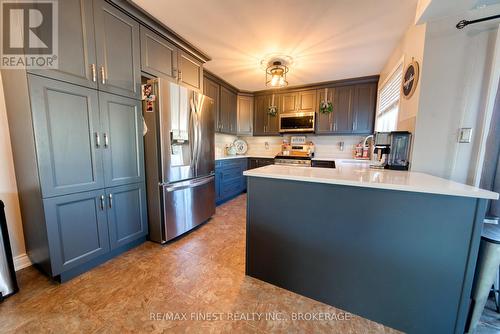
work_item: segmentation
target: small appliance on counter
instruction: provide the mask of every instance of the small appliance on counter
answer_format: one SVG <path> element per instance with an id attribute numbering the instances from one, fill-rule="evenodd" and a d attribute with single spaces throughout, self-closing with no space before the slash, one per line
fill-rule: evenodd
<path id="1" fill-rule="evenodd" d="M 411 140 L 411 133 L 406 131 L 393 131 L 390 136 L 391 138 L 390 151 L 388 157 L 386 168 L 394 170 L 409 170 L 409 159 Z"/>
<path id="2" fill-rule="evenodd" d="M 390 149 L 391 140 L 390 137 L 391 132 L 376 132 L 374 136 L 374 159 L 377 163 L 369 166 L 375 168 L 384 169 L 386 165 L 388 156 Z"/>
<path id="3" fill-rule="evenodd" d="M 374 156 L 377 163 L 369 166 L 375 168 L 397 170 L 409 170 L 409 159 L 411 139 L 411 133 L 406 131 L 395 131 L 391 132 L 375 132 L 374 151 Z"/>
<path id="4" fill-rule="evenodd" d="M 310 167 L 312 158 L 314 155 L 314 145 L 311 141 L 307 141 L 305 136 L 292 136 L 289 143 L 287 140 L 284 140 L 282 146 L 282 150 L 275 158 L 275 165 L 284 165 L 295 166 Z"/>

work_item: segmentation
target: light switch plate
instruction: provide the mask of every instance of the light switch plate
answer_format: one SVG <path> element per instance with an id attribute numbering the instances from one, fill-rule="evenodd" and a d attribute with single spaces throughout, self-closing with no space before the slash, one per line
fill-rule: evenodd
<path id="1" fill-rule="evenodd" d="M 459 135 L 459 143 L 471 143 L 472 137 L 472 128 L 460 128 Z"/>

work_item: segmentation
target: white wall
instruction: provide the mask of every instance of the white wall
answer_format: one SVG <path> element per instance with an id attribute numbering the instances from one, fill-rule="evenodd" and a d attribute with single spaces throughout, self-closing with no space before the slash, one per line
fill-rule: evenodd
<path id="1" fill-rule="evenodd" d="M 0 75 L 0 198 L 4 203 L 7 222 L 13 255 L 15 259 L 16 269 L 25 266 L 30 263 L 27 261 L 21 217 L 13 162 L 11 145 L 5 103 L 2 80 Z"/>
<path id="2" fill-rule="evenodd" d="M 491 63 L 497 31 L 488 25 L 469 27 L 463 30 L 457 30 L 454 26 L 458 21 L 456 16 L 427 23 L 420 92 L 413 151 L 412 170 L 425 172 L 438 176 L 464 183 L 475 184 L 474 178 L 480 143 L 479 139 L 484 130 L 481 122 L 484 112 L 484 102 L 486 98 L 491 68 Z M 471 144 L 458 143 L 458 133 L 460 127 L 472 127 L 475 135 Z"/>
<path id="3" fill-rule="evenodd" d="M 409 27 L 405 34 L 392 53 L 380 74 L 379 89 L 383 85 L 397 65 L 403 60 L 404 67 L 411 63 L 413 58 L 419 63 L 421 68 L 424 66 L 424 49 L 426 29 L 426 24 L 414 25 Z M 413 96 L 409 99 L 401 98 L 397 129 L 403 131 L 415 132 L 415 124 L 419 106 L 420 84 L 418 84 Z"/>

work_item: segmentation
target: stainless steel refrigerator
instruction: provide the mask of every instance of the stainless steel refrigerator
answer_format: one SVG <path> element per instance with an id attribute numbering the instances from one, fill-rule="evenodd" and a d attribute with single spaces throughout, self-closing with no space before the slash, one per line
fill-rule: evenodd
<path id="1" fill-rule="evenodd" d="M 155 242 L 164 243 L 188 231 L 209 219 L 215 212 L 215 201 L 214 104 L 212 99 L 194 91 L 163 79 L 153 79 L 143 86 L 143 114 L 147 131 L 144 136 L 150 239 Z"/>

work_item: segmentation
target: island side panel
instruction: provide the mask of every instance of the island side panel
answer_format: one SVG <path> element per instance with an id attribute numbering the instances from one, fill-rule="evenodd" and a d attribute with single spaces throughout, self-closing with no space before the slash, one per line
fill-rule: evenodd
<path id="1" fill-rule="evenodd" d="M 472 258 L 477 255 L 477 216 L 484 215 L 483 201 L 470 198 L 368 188 L 253 177 L 248 177 L 246 274 L 395 328 L 411 333 L 453 333 L 464 314 L 460 304 L 467 304 L 475 262 Z"/>

